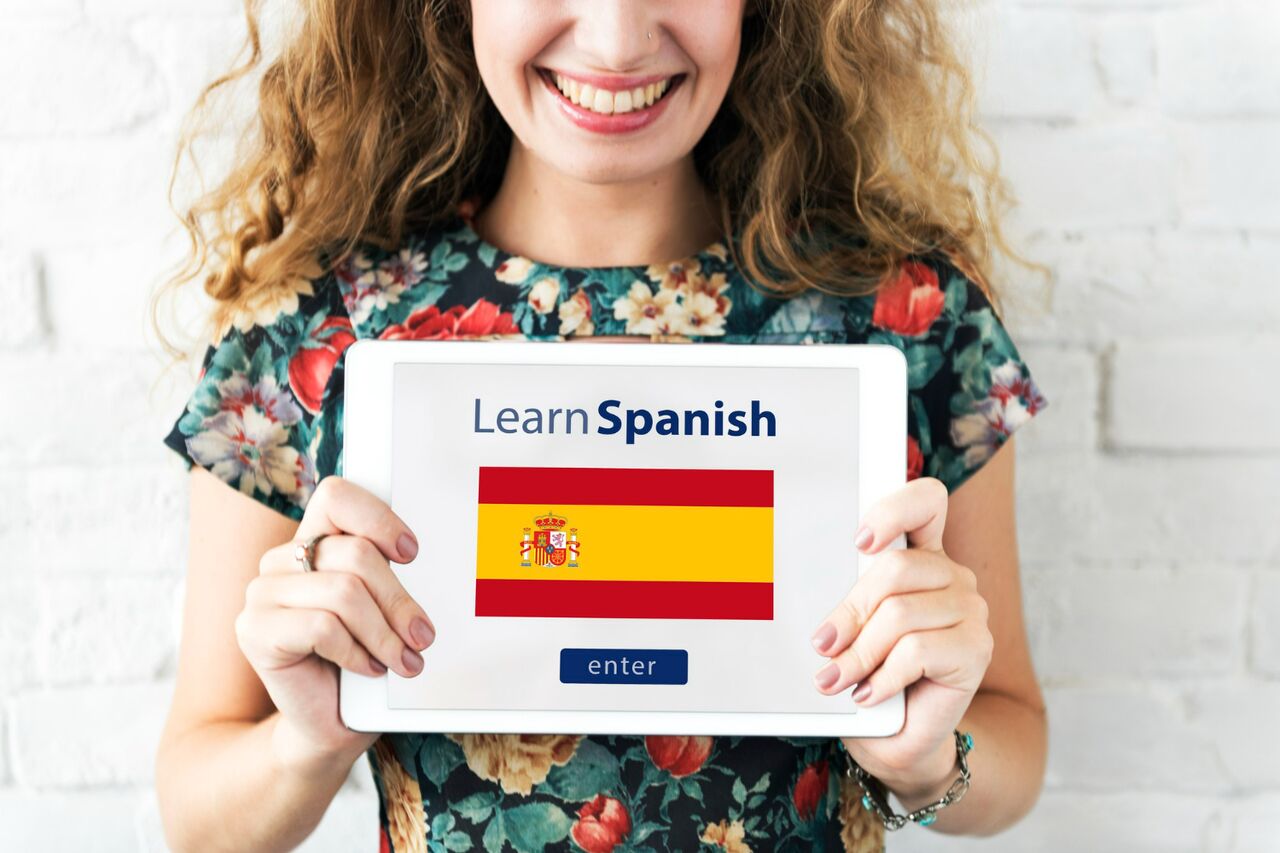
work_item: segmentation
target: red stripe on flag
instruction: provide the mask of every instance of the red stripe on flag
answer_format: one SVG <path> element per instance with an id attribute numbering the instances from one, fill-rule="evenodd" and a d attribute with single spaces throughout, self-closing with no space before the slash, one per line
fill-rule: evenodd
<path id="1" fill-rule="evenodd" d="M 479 503 L 684 506 L 773 507 L 773 470 L 628 468 L 481 467 L 479 471 Z"/>
<path id="2" fill-rule="evenodd" d="M 604 581 L 476 579 L 476 616 L 576 618 L 635 618 L 768 620 L 773 619 L 773 585 L 768 583 L 659 581 Z"/>

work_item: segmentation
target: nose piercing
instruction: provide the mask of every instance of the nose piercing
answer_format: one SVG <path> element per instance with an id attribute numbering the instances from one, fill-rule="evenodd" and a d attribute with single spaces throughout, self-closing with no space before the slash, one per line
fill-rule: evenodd
<path id="1" fill-rule="evenodd" d="M 650 39 L 651 39 L 651 32 L 647 32 L 647 38 Z"/>

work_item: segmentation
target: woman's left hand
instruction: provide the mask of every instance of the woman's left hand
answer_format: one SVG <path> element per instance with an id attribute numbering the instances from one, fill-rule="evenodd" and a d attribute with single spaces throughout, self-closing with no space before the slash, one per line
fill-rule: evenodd
<path id="1" fill-rule="evenodd" d="M 941 546 L 948 505 L 948 491 L 940 479 L 919 477 L 876 503 L 865 514 L 854 545 L 870 556 L 904 533 L 908 547 L 881 552 L 813 635 L 814 649 L 831 660 L 815 674 L 815 685 L 823 694 L 835 694 L 857 683 L 853 696 L 860 706 L 872 706 L 905 688 L 906 716 L 903 728 L 894 736 L 842 739 L 852 758 L 901 797 L 939 793 L 957 773 L 954 732 L 981 683 L 992 656 L 993 639 L 987 625 L 988 609 L 972 570 L 950 559 Z"/>

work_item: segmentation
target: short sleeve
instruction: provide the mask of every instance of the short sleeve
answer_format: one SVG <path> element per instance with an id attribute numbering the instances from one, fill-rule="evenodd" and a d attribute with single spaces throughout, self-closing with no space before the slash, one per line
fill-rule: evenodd
<path id="1" fill-rule="evenodd" d="M 985 293 L 948 255 L 933 253 L 906 261 L 899 279 L 877 294 L 869 342 L 891 343 L 902 348 L 908 364 L 908 479 L 924 476 L 937 477 L 952 493 L 984 465 L 1009 436 L 1048 405 L 1025 362 Z"/>
<path id="2" fill-rule="evenodd" d="M 323 318 L 290 312 L 268 326 L 231 327 L 221 339 L 207 347 L 197 384 L 163 443 L 181 456 L 188 470 L 198 464 L 230 486 L 289 518 L 300 520 L 317 480 L 317 453 L 324 443 L 322 414 L 327 382 L 334 365 L 323 344 L 333 340 L 333 334 L 325 335 Z"/>

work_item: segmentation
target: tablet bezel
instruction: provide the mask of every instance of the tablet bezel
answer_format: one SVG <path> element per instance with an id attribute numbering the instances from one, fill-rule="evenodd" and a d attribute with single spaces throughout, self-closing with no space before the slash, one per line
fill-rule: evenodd
<path id="1" fill-rule="evenodd" d="M 345 350 L 343 476 L 390 503 L 392 472 L 392 393 L 394 366 L 399 363 L 511 363 L 558 365 L 676 366 L 847 367 L 859 369 L 859 506 L 863 512 L 880 498 L 906 484 L 907 366 L 902 350 L 886 344 L 825 344 L 817 345 L 700 343 L 690 346 L 645 342 L 627 344 L 583 341 L 564 346 L 548 346 L 546 341 L 478 340 L 399 341 L 361 339 Z M 873 737 L 897 734 L 906 719 L 902 692 L 866 709 L 849 702 L 850 714 L 771 712 L 715 712 L 464 710 L 399 709 L 387 707 L 387 676 L 374 677 L 340 670 L 339 716 L 350 730 L 365 732 L 448 732 L 717 735 L 827 737 Z M 855 551 L 859 578 L 871 560 L 853 549 L 850 529 L 850 549 Z M 889 547 L 904 547 L 906 538 L 900 535 Z M 815 671 L 822 660 L 814 654 Z M 393 571 L 405 568 L 392 562 Z"/>

